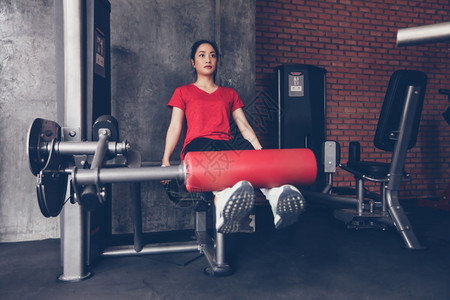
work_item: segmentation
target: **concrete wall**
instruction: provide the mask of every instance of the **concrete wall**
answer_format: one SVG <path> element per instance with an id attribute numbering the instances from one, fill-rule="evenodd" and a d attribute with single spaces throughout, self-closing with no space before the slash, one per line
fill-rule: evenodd
<path id="1" fill-rule="evenodd" d="M 217 83 L 236 88 L 246 104 L 254 98 L 255 30 L 254 20 L 255 0 L 232 0 L 228 1 L 212 0 L 170 0 L 138 1 L 112 0 L 111 5 L 111 46 L 112 100 L 113 114 L 119 121 L 121 139 L 130 141 L 134 149 L 140 150 L 144 161 L 161 161 L 165 132 L 169 122 L 170 112 L 166 105 L 175 87 L 193 81 L 189 59 L 190 47 L 196 39 L 215 39 L 221 47 L 222 56 Z M 28 128 L 33 120 L 38 117 L 56 121 L 55 37 L 53 0 L 13 1 L 0 2 L 0 135 L 2 139 L 0 146 L 0 241 L 17 241 L 59 237 L 59 218 L 46 219 L 40 214 L 35 193 L 35 177 L 30 173 L 25 149 Z M 167 199 L 159 183 L 144 183 L 141 190 L 145 231 L 161 231 L 191 228 L 193 224 L 192 210 L 175 207 Z M 117 183 L 114 187 L 113 212 L 113 231 L 121 233 L 131 231 L 129 205 L 129 185 Z"/>
<path id="2" fill-rule="evenodd" d="M 170 111 L 166 106 L 176 87 L 194 81 L 190 60 L 190 50 L 194 41 L 201 39 L 216 40 L 221 51 L 221 56 L 217 80 L 219 84 L 236 88 L 244 101 L 251 101 L 255 92 L 254 73 L 255 30 L 254 25 L 255 2 L 246 0 L 221 1 L 201 0 L 189 1 L 156 1 L 145 4 L 139 4 L 135 1 L 122 1 L 113 3 L 111 17 L 112 77 L 113 114 L 119 121 L 121 139 L 125 138 L 132 143 L 133 148 L 141 152 L 143 160 L 160 162 L 163 154 L 165 135 L 170 119 Z M 193 210 L 177 208 L 168 200 L 162 187 L 157 181 L 142 184 L 141 192 L 143 207 L 143 223 L 144 231 L 160 231 L 193 228 Z M 113 232 L 125 232 L 132 231 L 129 206 L 129 188 L 127 184 L 114 185 L 113 214 Z M 180 146 L 172 159 L 179 160 Z M 237 14 L 236 7 L 240 8 Z"/>
<path id="3" fill-rule="evenodd" d="M 0 241 L 13 241 L 56 237 L 58 233 L 58 219 L 44 219 L 39 210 L 34 189 L 36 180 L 29 171 L 26 153 L 26 144 L 28 128 L 33 120 L 38 117 L 49 119 L 55 119 L 56 113 L 56 101 L 55 97 L 56 89 L 54 32 L 53 23 L 53 1 L 0 1 L 0 150 Z"/>

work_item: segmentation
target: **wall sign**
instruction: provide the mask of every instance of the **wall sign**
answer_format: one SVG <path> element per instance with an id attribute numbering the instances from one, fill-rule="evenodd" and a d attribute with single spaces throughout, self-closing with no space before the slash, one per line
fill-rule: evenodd
<path id="1" fill-rule="evenodd" d="M 289 93 L 289 97 L 303 97 L 304 95 L 304 76 L 302 72 L 292 72 L 288 75 Z"/>
<path id="2" fill-rule="evenodd" d="M 94 72 L 99 75 L 105 78 L 105 39 L 104 34 L 100 29 L 96 28 L 95 33 L 95 61 Z"/>

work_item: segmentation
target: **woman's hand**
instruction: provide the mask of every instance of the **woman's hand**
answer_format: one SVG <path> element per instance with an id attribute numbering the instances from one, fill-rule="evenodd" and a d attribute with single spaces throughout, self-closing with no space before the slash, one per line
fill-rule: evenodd
<path id="1" fill-rule="evenodd" d="M 161 166 L 162 167 L 166 167 L 170 166 L 170 162 L 165 160 L 163 160 Z M 161 180 L 160 183 L 164 185 L 165 185 L 169 184 L 170 180 Z"/>
<path id="2" fill-rule="evenodd" d="M 170 158 L 178 142 L 182 129 L 184 117 L 184 111 L 176 107 L 173 107 L 172 110 L 171 120 L 167 131 L 164 152 L 162 160 L 162 167 L 170 166 Z M 162 180 L 161 183 L 166 185 L 170 180 Z"/>
<path id="3" fill-rule="evenodd" d="M 260 150 L 263 148 L 262 147 L 253 129 L 249 123 L 242 109 L 243 108 L 240 108 L 233 111 L 232 116 L 237 125 L 240 132 L 244 138 L 245 139 L 251 143 L 255 150 Z"/>

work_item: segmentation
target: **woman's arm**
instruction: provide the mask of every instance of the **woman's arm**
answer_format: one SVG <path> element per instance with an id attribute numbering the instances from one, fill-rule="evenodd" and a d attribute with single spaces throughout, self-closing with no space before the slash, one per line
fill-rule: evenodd
<path id="1" fill-rule="evenodd" d="M 164 154 L 162 160 L 162 165 L 170 166 L 170 159 L 177 144 L 181 133 L 183 124 L 184 116 L 184 111 L 176 107 L 173 107 L 172 112 L 170 124 L 167 131 L 166 137 Z"/>
<path id="2" fill-rule="evenodd" d="M 232 116 L 238 127 L 243 137 L 251 143 L 254 148 L 258 150 L 262 149 L 262 147 L 254 131 L 245 116 L 244 111 L 240 108 L 233 111 Z"/>

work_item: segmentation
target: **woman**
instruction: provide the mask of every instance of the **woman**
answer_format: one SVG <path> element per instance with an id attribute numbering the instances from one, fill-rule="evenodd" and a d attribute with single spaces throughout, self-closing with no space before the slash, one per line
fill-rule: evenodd
<path id="1" fill-rule="evenodd" d="M 190 151 L 216 151 L 237 149 L 241 150 L 248 149 L 260 150 L 262 147 L 254 131 L 247 120 L 242 108 L 244 105 L 236 91 L 230 88 L 218 86 L 215 82 L 215 78 L 219 56 L 219 51 L 215 42 L 204 40 L 194 42 L 191 51 L 191 63 L 197 78 L 194 83 L 177 88 L 168 104 L 172 109 L 171 121 L 167 132 L 162 165 L 169 166 L 171 157 L 181 135 L 184 119 L 186 118 L 187 128 L 186 135 L 181 154 L 181 160 Z M 248 224 L 248 216 L 253 208 L 255 197 L 254 189 L 249 181 L 240 181 L 232 187 L 219 192 L 215 192 L 216 222 L 216 230 L 221 233 L 228 233 L 246 231 Z M 281 187 L 268 190 L 262 189 L 271 205 L 274 216 L 275 227 L 280 228 L 292 224 L 304 208 L 303 198 L 300 192 L 294 187 L 289 184 Z M 243 138 L 232 138 L 230 127 L 231 119 L 235 122 Z"/>

